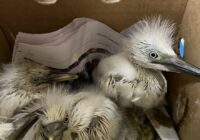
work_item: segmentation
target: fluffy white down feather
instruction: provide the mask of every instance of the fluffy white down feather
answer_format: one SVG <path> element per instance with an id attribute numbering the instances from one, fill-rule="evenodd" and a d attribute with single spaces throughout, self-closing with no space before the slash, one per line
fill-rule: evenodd
<path id="1" fill-rule="evenodd" d="M 0 139 L 2 140 L 6 140 L 6 139 L 10 134 L 14 132 L 15 128 L 14 130 L 14 127 L 12 123 L 0 123 Z"/>
<path id="2" fill-rule="evenodd" d="M 26 104 L 30 102 L 31 100 L 40 98 L 41 96 L 40 92 L 44 91 L 48 86 L 48 84 L 44 84 L 37 86 L 33 83 L 32 84 L 33 79 L 39 77 L 37 78 L 43 77 L 49 73 L 49 70 L 45 67 L 39 64 L 27 61 L 27 62 L 18 65 L 12 64 L 8 64 L 3 66 L 3 70 L 0 74 L 0 113 L 1 117 L 11 117 L 11 116 L 16 108 L 21 107 Z"/>
<path id="3" fill-rule="evenodd" d="M 30 107 L 24 109 L 24 115 L 38 109 L 44 113 L 39 113 L 44 115 L 39 115 L 39 119 L 34 125 L 28 132 L 22 140 L 30 140 L 28 139 L 37 140 L 42 140 L 41 132 L 43 132 L 41 126 L 45 126 L 51 123 L 61 121 L 67 117 L 68 119 L 67 130 L 64 132 L 63 139 L 73 140 L 72 133 L 76 133 L 76 139 L 86 140 L 90 139 L 99 140 L 105 140 L 103 139 L 109 140 L 118 139 L 119 133 L 124 135 L 123 139 L 125 139 L 125 134 L 127 137 L 127 132 L 131 131 L 129 137 L 131 136 L 133 140 L 137 138 L 137 132 L 133 129 L 129 129 L 129 126 L 125 123 L 123 119 L 123 115 L 120 111 L 116 104 L 106 97 L 102 95 L 101 91 L 98 88 L 94 87 L 85 88 L 79 91 L 75 92 L 70 92 L 66 90 L 61 87 L 54 87 L 53 89 L 49 89 L 47 94 L 41 98 L 41 102 L 39 102 Z"/>
<path id="4" fill-rule="evenodd" d="M 68 116 L 68 124 L 67 129 L 64 134 L 64 137 L 70 140 L 72 132 L 77 133 L 78 138 L 87 140 L 90 137 L 98 138 L 103 137 L 109 138 L 115 136 L 119 128 L 119 122 L 121 121 L 121 117 L 116 105 L 109 99 L 99 94 L 97 90 L 87 89 L 81 91 L 77 93 L 69 93 L 69 91 L 65 90 L 61 87 L 54 87 L 53 89 L 49 89 L 47 94 L 42 98 L 40 103 L 33 106 L 35 107 L 26 108 L 25 112 L 29 113 L 36 109 L 40 108 L 44 115 L 41 115 L 38 122 L 29 131 L 23 140 L 33 139 L 37 138 L 38 139 L 42 139 L 42 136 L 40 136 L 41 129 L 41 125 L 46 125 L 50 123 L 63 120 Z M 88 133 L 86 128 L 89 128 L 93 119 L 98 116 L 103 119 L 101 124 L 104 129 L 96 128 L 97 130 L 91 130 L 90 134 Z M 92 134 L 93 131 L 100 132 Z M 102 133 L 106 134 L 104 137 Z"/>
<path id="5" fill-rule="evenodd" d="M 136 64 L 134 64 L 128 60 L 125 54 L 122 53 L 120 54 L 113 55 L 102 60 L 100 62 L 95 70 L 94 69 L 93 76 L 94 82 L 103 90 L 106 95 L 115 99 L 120 105 L 125 106 L 125 107 L 134 105 L 147 109 L 154 107 L 160 104 L 160 102 L 164 99 L 167 88 L 167 83 L 165 78 L 162 74 L 161 72 L 148 69 L 145 69 Z M 117 79 L 110 77 L 120 77 L 120 79 L 115 80 Z"/>

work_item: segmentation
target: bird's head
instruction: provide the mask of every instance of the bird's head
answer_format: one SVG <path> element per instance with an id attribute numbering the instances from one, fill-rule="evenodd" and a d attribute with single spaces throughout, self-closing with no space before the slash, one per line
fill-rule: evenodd
<path id="1" fill-rule="evenodd" d="M 32 120 L 35 122 L 31 122 L 33 125 L 30 124 L 30 121 L 24 123 L 23 127 L 22 128 L 16 138 L 25 137 L 31 133 L 32 138 L 29 139 L 37 139 L 44 138 L 48 140 L 61 140 L 63 136 L 64 131 L 66 131 L 69 127 L 69 122 L 70 118 L 69 113 L 73 104 L 74 104 L 75 99 L 74 101 L 73 95 L 68 95 L 67 89 L 61 86 L 52 86 L 52 87 L 48 89 L 42 97 L 38 99 L 32 101 L 23 107 L 18 109 L 15 113 L 15 118 L 19 118 L 18 116 L 22 117 L 21 118 L 20 120 Z M 36 119 L 32 119 L 30 118 L 38 118 Z M 25 131 L 26 133 L 23 132 Z"/>
<path id="2" fill-rule="evenodd" d="M 27 105 L 31 107 L 25 107 L 26 112 L 34 112 L 35 115 L 38 116 L 38 128 L 39 128 L 37 132 L 35 132 L 35 135 L 39 135 L 43 137 L 48 140 L 57 140 L 66 139 L 71 140 L 84 138 L 82 139 L 89 139 L 88 135 L 85 130 L 88 125 L 91 118 L 90 115 L 93 113 L 91 112 L 86 113 L 86 108 L 93 108 L 94 107 L 89 107 L 83 103 L 85 99 L 85 95 L 75 95 L 63 87 L 56 86 L 52 86 L 54 87 L 49 88 L 46 94 L 35 103 L 32 105 Z M 36 111 L 31 111 L 34 110 Z"/>
<path id="3" fill-rule="evenodd" d="M 37 132 L 31 132 L 37 134 L 50 140 L 60 140 L 61 138 L 70 140 L 79 139 L 100 139 L 101 137 L 105 137 L 105 139 L 109 139 L 113 138 L 117 135 L 121 120 L 121 115 L 116 105 L 109 99 L 100 94 L 95 94 L 96 91 L 83 91 L 73 94 L 70 92 L 59 87 L 53 87 L 41 98 L 37 102 L 25 106 L 24 109 L 20 109 L 31 117 L 36 115 L 38 117 L 37 124 L 38 129 Z"/>
<path id="4" fill-rule="evenodd" d="M 134 25 L 127 31 L 126 32 L 126 36 L 130 39 L 130 43 L 132 43 L 124 50 L 129 54 L 127 54 L 130 60 L 146 68 L 147 68 L 164 71 L 177 72 L 182 72 L 189 73 L 193 75 L 200 76 L 200 69 L 184 61 L 180 58 L 177 55 L 173 49 L 174 43 L 174 38 L 173 38 L 175 31 L 175 25 L 168 20 L 165 20 L 160 17 L 154 17 L 150 18 L 147 18 L 142 20 L 138 22 Z"/>
<path id="5" fill-rule="evenodd" d="M 117 106 L 109 99 L 105 97 L 100 94 L 95 94 L 97 91 L 95 89 L 91 91 L 90 89 L 73 94 L 69 93 L 69 91 L 64 92 L 57 88 L 55 88 L 50 91 L 50 93 L 41 101 L 43 105 L 43 109 L 39 120 L 41 120 L 41 126 L 42 131 L 46 137 L 50 140 L 56 140 L 62 136 L 64 140 L 65 139 L 73 140 L 76 139 L 98 139 L 102 137 L 102 136 L 108 139 L 115 136 L 117 132 L 119 127 L 119 123 L 121 120 L 121 115 L 118 110 Z"/>
<path id="6" fill-rule="evenodd" d="M 33 100 L 21 108 L 16 109 L 13 115 L 13 117 L 14 121 L 12 121 L 15 128 L 16 128 L 16 132 L 14 132 L 11 136 L 12 139 L 21 139 L 25 137 L 36 140 L 36 139 L 55 140 L 61 140 L 63 135 L 64 131 L 68 129 L 69 123 L 69 112 L 74 101 L 73 99 L 73 95 L 66 95 L 67 93 L 65 88 L 60 86 L 56 88 L 57 87 L 53 86 L 47 90 L 43 95 L 41 98 Z"/>
<path id="7" fill-rule="evenodd" d="M 3 72 L 0 75 L 0 85 L 3 85 L 8 86 L 11 88 L 13 87 L 18 89 L 21 90 L 36 92 L 40 91 L 40 90 L 49 85 L 49 83 L 56 82 L 66 81 L 71 80 L 78 78 L 78 76 L 76 75 L 70 74 L 56 70 L 50 68 L 32 61 L 30 60 L 25 60 L 23 63 L 19 64 L 10 64 L 6 65 L 2 68 L 4 68 Z"/>
<path id="8" fill-rule="evenodd" d="M 56 88 L 54 87 L 53 89 L 49 90 L 47 94 L 45 95 L 41 101 L 42 107 L 40 110 L 39 118 L 40 122 L 40 129 L 44 136 L 49 140 L 58 140 L 62 139 L 64 131 L 68 130 L 69 126 L 69 112 L 74 101 L 73 96 L 74 95 L 65 95 L 66 92 L 61 88 Z"/>

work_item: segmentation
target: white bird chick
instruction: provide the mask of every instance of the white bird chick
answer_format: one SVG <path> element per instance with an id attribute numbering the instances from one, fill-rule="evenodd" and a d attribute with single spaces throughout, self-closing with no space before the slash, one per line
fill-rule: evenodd
<path id="1" fill-rule="evenodd" d="M 162 74 L 161 72 L 149 69 L 146 69 L 142 67 L 135 63 L 135 64 L 128 60 L 126 55 L 124 53 L 120 53 L 120 54 L 113 55 L 102 60 L 100 62 L 96 68 L 93 73 L 93 79 L 96 85 L 97 85 L 104 90 L 103 94 L 104 93 L 116 100 L 121 106 L 125 107 L 129 107 L 133 105 L 133 104 L 146 110 L 156 106 L 160 104 L 164 99 L 165 94 L 167 90 L 167 83 L 165 78 Z"/>
<path id="2" fill-rule="evenodd" d="M 113 55 L 107 58 L 101 60 L 96 68 L 93 72 L 93 78 L 95 83 L 103 89 L 108 96 L 112 97 L 118 101 L 122 106 L 129 106 L 132 104 L 147 109 L 154 107 L 159 105 L 164 98 L 167 88 L 167 83 L 165 78 L 161 72 L 162 71 L 184 72 L 199 76 L 200 74 L 200 70 L 192 65 L 187 63 L 179 58 L 175 53 L 172 47 L 174 43 L 173 37 L 175 29 L 174 24 L 169 22 L 168 20 L 164 20 L 159 17 L 153 17 L 144 19 L 135 24 L 129 31 L 128 38 L 130 41 L 124 48 L 121 53 Z"/>
<path id="3" fill-rule="evenodd" d="M 135 132 L 131 132 L 135 129 L 129 130 L 126 128 L 123 129 L 124 123 L 122 123 L 122 116 L 116 104 L 109 99 L 100 94 L 96 89 L 92 88 L 82 90 L 76 93 L 70 94 L 69 91 L 65 91 L 61 88 L 55 87 L 49 90 L 47 94 L 39 102 L 35 102 L 35 104 L 32 104 L 25 107 L 20 114 L 34 114 L 38 115 L 38 119 L 35 123 L 26 134 L 23 140 L 40 140 L 44 139 L 55 140 L 108 140 L 116 140 L 119 136 L 128 132 L 132 133 L 125 135 L 128 136 L 134 136 L 129 140 L 134 140 L 136 135 Z M 118 140 L 123 140 L 122 138 Z"/>
<path id="4" fill-rule="evenodd" d="M 0 118 L 2 118 L 11 117 L 15 109 L 19 108 L 30 102 L 31 100 L 40 98 L 42 95 L 42 91 L 47 89 L 47 87 L 51 84 L 48 82 L 57 81 L 63 81 L 77 78 L 77 76 L 76 75 L 72 75 L 61 73 L 59 73 L 49 68 L 39 64 L 33 62 L 28 60 L 27 59 L 24 63 L 20 64 L 11 64 L 5 65 L 3 66 L 3 70 L 0 74 Z"/>

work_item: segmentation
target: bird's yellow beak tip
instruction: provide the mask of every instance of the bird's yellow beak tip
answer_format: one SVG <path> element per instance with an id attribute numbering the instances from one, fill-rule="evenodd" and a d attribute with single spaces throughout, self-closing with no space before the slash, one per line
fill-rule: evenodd
<path id="1" fill-rule="evenodd" d="M 53 136 L 49 136 L 48 140 L 54 140 L 54 137 Z"/>

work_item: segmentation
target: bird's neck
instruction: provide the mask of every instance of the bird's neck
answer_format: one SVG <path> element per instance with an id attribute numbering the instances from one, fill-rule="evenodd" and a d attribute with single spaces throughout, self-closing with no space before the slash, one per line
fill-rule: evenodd
<path id="1" fill-rule="evenodd" d="M 164 76 L 161 71 L 152 69 L 151 68 L 147 68 L 139 64 L 138 64 L 137 60 L 131 60 L 129 59 L 127 54 L 125 53 L 121 53 L 121 55 L 125 56 L 130 62 L 133 66 L 137 72 L 136 73 L 138 79 L 145 82 L 146 83 L 148 83 L 148 85 L 151 89 L 151 87 L 155 87 L 155 85 L 159 85 L 159 88 L 161 88 L 161 90 L 166 90 L 167 86 L 167 82 Z"/>

